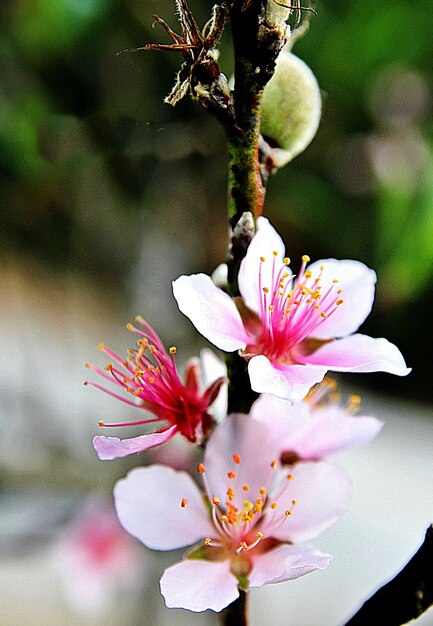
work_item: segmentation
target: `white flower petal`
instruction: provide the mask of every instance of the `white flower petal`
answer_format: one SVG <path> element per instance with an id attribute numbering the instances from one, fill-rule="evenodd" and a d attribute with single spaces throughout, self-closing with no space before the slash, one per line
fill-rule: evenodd
<path id="1" fill-rule="evenodd" d="M 317 261 L 307 268 L 313 273 L 313 278 L 321 274 L 321 292 L 323 296 L 333 284 L 334 279 L 338 280 L 334 290 L 343 290 L 339 297 L 344 301 L 329 317 L 322 322 L 318 328 L 311 333 L 312 338 L 325 339 L 344 337 L 357 331 L 359 327 L 370 313 L 374 300 L 376 277 L 375 272 L 359 261 L 353 260 L 337 260 L 332 258 Z"/>
<path id="2" fill-rule="evenodd" d="M 243 325 L 242 320 L 234 302 L 229 296 L 215 285 L 209 276 L 201 274 L 182 276 L 173 282 L 173 292 L 181 312 L 189 318 L 199 332 L 212 343 L 221 349 L 228 352 L 245 348 L 249 340 Z"/>
<path id="3" fill-rule="evenodd" d="M 170 550 L 190 545 L 208 536 L 215 534 L 215 530 L 209 519 L 202 495 L 190 475 L 161 465 L 136 468 L 129 472 L 126 478 L 119 480 L 114 487 L 114 496 L 117 513 L 122 526 L 131 534 L 136 537 L 151 549 L 162 550 Z M 181 507 L 181 501 L 184 497 L 188 502 L 186 509 Z"/>
<path id="4" fill-rule="evenodd" d="M 325 375 L 328 368 L 321 366 L 298 365 L 298 364 L 285 366 L 271 362 L 265 355 L 259 355 L 254 357 L 250 360 L 248 368 L 250 379 L 252 389 L 259 393 L 269 393 L 288 400 L 292 402 L 296 402 L 303 399 L 313 385 L 321 381 Z"/>
<path id="5" fill-rule="evenodd" d="M 325 554 L 310 546 L 304 546 L 284 545 L 254 557 L 254 565 L 252 571 L 249 576 L 249 583 L 250 587 L 260 587 L 266 584 L 273 584 L 295 579 L 307 574 L 316 570 L 322 570 L 327 567 L 332 559 L 331 555 Z"/>
<path id="6" fill-rule="evenodd" d="M 282 266 L 285 248 L 282 239 L 266 218 L 260 216 L 257 220 L 257 230 L 247 250 L 246 255 L 241 264 L 238 277 L 238 281 L 240 292 L 247 306 L 256 313 L 260 315 L 263 294 L 260 288 L 259 281 L 259 277 L 261 272 L 261 287 L 267 287 L 271 290 L 273 288 L 272 275 L 273 266 L 275 266 L 275 271 L 278 272 Z M 265 262 L 261 262 L 261 257 L 265 258 Z M 278 253 L 274 257 L 274 251 Z M 288 268 L 285 271 L 291 272 Z"/>
<path id="7" fill-rule="evenodd" d="M 165 599 L 166 606 L 170 608 L 183 608 L 195 612 L 200 612 L 209 609 L 218 612 L 234 601 L 239 595 L 237 580 L 230 571 L 230 561 L 215 562 L 187 559 L 168 568 L 164 573 L 160 582 L 161 592 Z"/>

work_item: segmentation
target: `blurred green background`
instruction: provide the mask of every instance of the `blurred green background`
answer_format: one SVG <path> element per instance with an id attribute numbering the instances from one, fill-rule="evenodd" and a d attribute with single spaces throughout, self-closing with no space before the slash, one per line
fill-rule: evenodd
<path id="1" fill-rule="evenodd" d="M 81 509 L 87 493 L 110 495 L 113 483 L 132 465 L 154 459 L 151 455 L 101 464 L 90 445 L 99 421 L 138 419 L 136 414 L 98 391 L 82 387 L 84 361 L 105 365 L 95 347 L 102 341 L 122 355 L 132 342 L 123 325 L 140 312 L 170 345 L 177 342 L 179 363 L 205 343 L 173 303 L 170 281 L 183 273 L 210 272 L 226 257 L 226 154 L 223 130 L 200 107 L 186 98 L 174 109 L 162 102 L 172 87 L 181 59 L 174 53 L 134 52 L 117 56 L 119 50 L 168 39 L 159 27 L 152 28 L 152 15 L 157 13 L 178 29 L 172 0 L 3 0 L 0 5 L 0 334 L 0 529 L 3 620 L 8 624 L 80 624 L 54 604 L 58 575 L 48 575 L 47 550 Z M 290 258 L 358 258 L 374 268 L 379 277 L 375 307 L 362 330 L 373 336 L 385 336 L 399 346 L 414 372 L 404 379 L 382 374 L 343 377 L 352 392 L 369 386 L 398 398 L 402 423 L 413 417 L 406 400 L 430 404 L 433 300 L 433 233 L 432 0 L 415 1 L 331 0 L 319 3 L 308 33 L 292 50 L 311 66 L 323 91 L 323 115 L 318 134 L 306 151 L 270 180 L 265 211 L 285 240 Z M 168 624 L 168 614 L 155 590 L 163 567 L 161 559 L 142 580 L 133 608 L 141 616 L 145 603 L 158 603 L 147 624 Z M 89 614 L 92 625 L 147 623 L 124 613 L 99 617 Z M 221 41 L 221 67 L 229 76 L 233 68 L 229 28 Z M 208 19 L 212 3 L 207 0 L 190 0 L 200 25 Z M 171 612 L 177 626 L 203 623 L 200 616 Z M 410 503 L 421 479 L 409 470 Z M 387 458 L 400 460 L 411 451 L 393 447 Z M 423 456 L 414 447 L 411 454 L 420 460 L 419 477 L 425 476 Z M 395 521 L 395 506 L 384 501 L 384 506 Z M 396 477 L 384 461 L 381 475 Z M 388 433 L 393 434 L 391 403 Z M 421 433 L 419 443 L 431 444 Z"/>

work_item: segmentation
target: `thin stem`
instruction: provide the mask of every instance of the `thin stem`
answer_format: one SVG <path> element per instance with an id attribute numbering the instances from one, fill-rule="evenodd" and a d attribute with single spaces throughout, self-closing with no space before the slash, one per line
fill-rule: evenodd
<path id="1" fill-rule="evenodd" d="M 238 598 L 225 609 L 221 614 L 222 626 L 248 626 L 248 603 L 247 592 L 240 590 L 240 594 Z"/>

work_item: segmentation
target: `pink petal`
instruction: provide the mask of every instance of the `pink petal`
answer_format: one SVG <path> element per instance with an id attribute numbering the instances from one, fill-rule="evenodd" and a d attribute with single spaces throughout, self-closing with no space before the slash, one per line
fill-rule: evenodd
<path id="1" fill-rule="evenodd" d="M 259 497 L 259 490 L 270 480 L 273 473 L 271 464 L 275 457 L 276 451 L 274 441 L 267 429 L 263 424 L 251 419 L 249 415 L 231 415 L 218 425 L 209 440 L 205 451 L 204 462 L 206 473 L 206 478 L 211 491 L 210 496 L 218 496 L 223 503 L 226 499 L 227 489 L 231 486 L 239 486 L 235 491 L 234 505 L 242 509 L 245 494 L 240 487 L 245 484 L 249 485 L 249 492 L 252 498 Z M 230 471 L 236 471 L 236 481 L 230 481 L 226 475 Z M 233 454 L 238 454 L 242 462 L 238 465 L 234 464 Z"/>
<path id="2" fill-rule="evenodd" d="M 307 437 L 310 431 L 310 424 L 311 418 L 309 405 L 303 401 L 293 404 L 289 401 L 270 394 L 263 394 L 253 404 L 250 412 L 250 416 L 264 424 L 272 435 L 275 442 L 276 449 L 280 452 L 290 450 L 288 449 L 297 451 L 297 442 L 302 441 Z"/>
<path id="3" fill-rule="evenodd" d="M 323 570 L 328 566 L 332 559 L 331 555 L 325 554 L 310 546 L 305 546 L 283 545 L 272 550 L 254 557 L 254 564 L 253 569 L 249 576 L 249 587 L 260 587 L 266 584 L 272 584 L 289 580 L 293 580 L 316 570 Z"/>
<path id="4" fill-rule="evenodd" d="M 350 502 L 352 489 L 350 480 L 346 472 L 342 468 L 330 463 L 320 461 L 298 463 L 291 470 L 293 480 L 287 480 L 285 490 L 276 498 L 277 508 L 281 515 L 285 509 L 290 508 L 292 500 L 297 500 L 291 515 L 273 532 L 271 524 L 267 532 L 267 525 L 272 523 L 272 513 L 267 513 L 267 519 L 261 529 L 265 536 L 269 534 L 282 541 L 297 543 L 307 541 L 316 537 L 337 521 L 340 516 L 346 511 Z"/>
<path id="5" fill-rule="evenodd" d="M 304 435 L 298 439 L 292 449 L 305 459 L 317 459 L 364 445 L 370 441 L 379 433 L 384 423 L 372 416 L 351 415 L 347 410 L 338 406 L 329 406 L 315 409 L 312 413 L 308 428 Z M 290 446 L 290 441 L 287 437 L 286 442 L 286 451 Z"/>
<path id="6" fill-rule="evenodd" d="M 261 393 L 268 393 L 295 402 L 303 399 L 313 385 L 321 381 L 326 373 L 327 368 L 322 365 L 321 367 L 302 365 L 297 364 L 285 366 L 271 362 L 265 355 L 254 356 L 250 361 L 248 368 L 252 390 Z"/>
<path id="7" fill-rule="evenodd" d="M 126 478 L 118 481 L 113 489 L 117 513 L 122 526 L 131 534 L 136 537 L 149 548 L 159 550 L 170 550 L 186 546 L 215 534 L 215 529 L 211 523 L 200 491 L 189 474 L 160 465 L 154 465 L 147 467 L 135 468 L 127 474 Z M 181 507 L 181 501 L 185 497 L 188 502 L 186 509 Z"/>
<path id="8" fill-rule="evenodd" d="M 182 276 L 173 282 L 173 292 L 181 312 L 189 318 L 199 332 L 211 342 L 222 350 L 229 351 L 245 348 L 249 340 L 243 325 L 241 317 L 233 300 L 213 283 L 210 277 L 204 274 L 197 274 L 188 276 Z"/>
<path id="9" fill-rule="evenodd" d="M 359 327 L 370 313 L 374 299 L 376 276 L 375 272 L 359 261 L 349 260 L 324 259 L 316 262 L 308 267 L 314 277 L 320 273 L 320 266 L 324 267 L 321 276 L 322 295 L 333 285 L 334 278 L 339 281 L 335 288 L 343 290 L 340 296 L 344 303 L 324 321 L 320 325 L 312 334 L 313 338 L 327 339 L 338 337 L 344 337 L 357 331 Z"/>
<path id="10" fill-rule="evenodd" d="M 191 560 L 187 559 L 166 569 L 160 581 L 161 592 L 165 599 L 166 606 L 170 608 L 183 608 L 195 612 L 200 612 L 209 609 L 218 612 L 234 601 L 239 595 L 237 580 L 230 571 L 230 560 L 212 562 L 200 560 Z"/>
<path id="11" fill-rule="evenodd" d="M 259 275 L 261 270 L 261 287 L 268 287 L 271 291 L 273 287 L 272 276 L 272 269 L 274 261 L 274 257 L 273 252 L 276 251 L 275 262 L 276 273 L 282 267 L 285 248 L 281 238 L 266 218 L 260 216 L 257 220 L 257 231 L 248 248 L 247 253 L 241 264 L 238 278 L 239 288 L 242 296 L 247 306 L 256 313 L 260 315 L 261 307 L 261 301 L 263 294 L 259 285 Z M 265 262 L 260 261 L 260 257 L 265 257 Z M 288 268 L 285 271 L 291 272 Z"/>
<path id="12" fill-rule="evenodd" d="M 366 372 L 372 372 L 381 371 L 403 376 L 407 375 L 412 369 L 407 368 L 402 354 L 396 346 L 383 338 L 375 339 L 359 333 L 351 336 L 324 344 L 317 350 L 311 354 L 300 357 L 305 364 L 325 367 L 331 371 Z"/>
<path id="13" fill-rule="evenodd" d="M 158 433 L 149 434 L 126 439 L 120 439 L 116 437 L 96 436 L 93 439 L 93 445 L 98 455 L 101 460 L 111 460 L 124 457 L 136 453 L 142 452 L 165 442 L 172 438 L 177 432 L 179 428 L 175 425 L 166 430 Z"/>

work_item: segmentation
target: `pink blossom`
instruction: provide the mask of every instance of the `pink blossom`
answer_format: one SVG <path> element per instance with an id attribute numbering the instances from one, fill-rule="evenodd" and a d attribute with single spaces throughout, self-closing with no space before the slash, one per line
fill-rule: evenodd
<path id="1" fill-rule="evenodd" d="M 277 460 L 275 446 L 266 426 L 245 415 L 232 415 L 217 426 L 207 444 L 203 463 L 198 466 L 204 489 L 204 494 L 189 474 L 158 465 L 135 469 L 115 485 L 114 494 L 119 519 L 125 529 L 151 549 L 169 550 L 197 544 L 187 552 L 184 560 L 167 569 L 161 579 L 161 589 L 168 607 L 180 607 L 199 612 L 208 609 L 219 611 L 237 598 L 239 591 L 296 578 L 310 572 L 326 568 L 332 558 L 310 546 L 298 543 L 311 540 L 334 523 L 347 508 L 351 492 L 350 482 L 344 470 L 324 461 L 299 463 L 288 473 Z"/>
<path id="2" fill-rule="evenodd" d="M 291 271 L 281 238 L 265 217 L 257 219 L 257 231 L 241 264 L 238 281 L 241 298 L 231 298 L 214 284 L 209 276 L 202 274 L 179 277 L 173 284 L 174 295 L 180 309 L 206 338 L 222 350 L 229 351 L 238 350 L 247 361 L 252 389 L 260 393 L 270 393 L 294 401 L 301 400 L 315 383 L 320 382 L 328 370 L 347 372 L 363 372 L 384 371 L 402 376 L 410 373 L 398 348 L 383 338 L 374 339 L 362 334 L 354 334 L 370 312 L 374 300 L 375 273 L 359 261 L 328 259 L 309 264 L 309 256 L 303 256 L 301 268 L 296 276 Z"/>
<path id="3" fill-rule="evenodd" d="M 88 501 L 59 539 L 53 552 L 53 560 L 67 601 L 76 612 L 93 618 L 105 616 L 112 610 L 119 592 L 123 589 L 140 591 L 145 572 L 143 559 L 130 537 L 119 524 L 112 504 L 97 498 Z"/>
<path id="4" fill-rule="evenodd" d="M 266 425 L 273 437 L 281 456 L 281 461 L 286 464 L 293 464 L 300 461 L 317 460 L 361 446 L 372 440 L 381 430 L 383 423 L 375 417 L 356 414 L 359 408 L 360 398 L 355 394 L 349 397 L 346 407 L 341 405 L 334 380 L 325 379 L 322 383 L 313 387 L 305 400 L 294 404 L 270 394 L 264 394 L 252 405 L 250 416 Z"/>
<path id="5" fill-rule="evenodd" d="M 104 370 L 89 364 L 85 366 L 128 393 L 131 399 L 113 392 L 98 384 L 90 381 L 85 382 L 132 406 L 141 408 L 153 413 L 154 417 L 131 422 L 111 423 L 100 422 L 100 426 L 107 427 L 132 426 L 165 421 L 166 425 L 156 432 L 128 439 L 100 436 L 94 437 L 93 444 L 101 460 L 109 460 L 140 452 L 163 443 L 179 433 L 191 442 L 195 443 L 208 434 L 212 425 L 212 418 L 208 409 L 216 399 L 225 379 L 220 377 L 213 381 L 205 390 L 201 391 L 201 372 L 197 360 L 190 361 L 185 371 L 185 384 L 179 378 L 174 359 L 176 348 L 171 346 L 168 354 L 157 334 L 141 317 L 135 318 L 142 328 L 137 328 L 130 324 L 127 328 L 138 335 L 137 348 L 130 350 L 129 360 L 123 360 L 104 345 L 99 346 L 113 361 Z"/>

